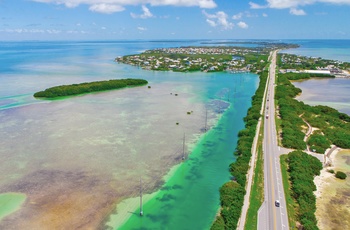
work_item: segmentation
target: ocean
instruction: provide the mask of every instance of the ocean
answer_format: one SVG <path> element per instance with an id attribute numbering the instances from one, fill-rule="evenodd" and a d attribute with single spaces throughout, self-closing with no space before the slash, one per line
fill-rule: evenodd
<path id="1" fill-rule="evenodd" d="M 2 160 L 0 164 L 0 228 L 12 227 L 18 229 L 40 229 L 44 226 L 66 228 L 148 229 L 191 229 L 209 229 L 219 208 L 219 187 L 230 179 L 229 164 L 235 160 L 233 153 L 236 146 L 237 134 L 244 126 L 243 119 L 251 103 L 251 98 L 258 84 L 258 77 L 254 74 L 153 72 L 114 62 L 114 57 L 138 53 L 153 48 L 203 45 L 213 45 L 206 40 L 150 41 L 129 41 L 0 42 L 0 156 Z M 142 78 L 148 80 L 151 88 L 139 87 L 73 97 L 61 100 L 38 100 L 32 97 L 34 92 L 56 85 L 105 80 L 115 78 Z M 301 44 L 300 48 L 287 51 L 309 56 L 319 56 L 337 60 L 350 61 L 350 42 L 343 40 L 294 40 L 290 42 Z M 333 84 L 338 86 L 323 96 L 327 103 L 327 98 L 340 92 L 348 97 L 347 90 L 339 91 L 339 87 L 350 86 L 347 78 L 341 84 L 331 81 L 321 83 L 327 88 Z M 142 187 L 144 217 L 138 215 L 140 186 Z M 316 83 L 303 89 L 302 95 L 308 95 L 308 88 L 317 89 Z M 341 99 L 336 99 L 329 104 L 334 106 Z M 342 97 L 341 104 L 349 104 Z M 180 160 L 184 154 L 187 160 Z"/>
<path id="2" fill-rule="evenodd" d="M 54 228 L 112 228 L 119 229 L 122 224 L 143 228 L 160 229 L 165 225 L 170 229 L 188 228 L 197 229 L 208 229 L 214 219 L 219 207 L 219 187 L 230 179 L 229 164 L 235 160 L 233 155 L 236 145 L 238 132 L 244 127 L 243 118 L 251 104 L 251 98 L 258 84 L 258 77 L 254 74 L 153 72 L 114 62 L 114 57 L 137 53 L 154 48 L 199 45 L 202 41 L 128 41 L 106 42 L 95 41 L 91 42 L 0 42 L 0 147 L 0 228 L 33 229 Z M 151 87 L 138 87 L 97 93 L 57 100 L 38 100 L 32 97 L 34 92 L 58 85 L 111 79 L 115 78 L 142 78 L 148 80 Z M 141 178 L 144 197 L 144 217 L 132 214 L 137 212 Z M 183 154 L 186 159 L 181 161 Z"/>
<path id="3" fill-rule="evenodd" d="M 339 61 L 350 62 L 350 40 L 325 40 L 321 39 L 317 40 L 313 39 L 306 39 L 304 40 L 282 40 L 285 42 L 290 43 L 294 43 L 300 45 L 300 47 L 295 49 L 291 49 L 283 51 L 282 52 L 299 55 L 313 57 L 320 57 L 324 59 L 337 60 Z"/>

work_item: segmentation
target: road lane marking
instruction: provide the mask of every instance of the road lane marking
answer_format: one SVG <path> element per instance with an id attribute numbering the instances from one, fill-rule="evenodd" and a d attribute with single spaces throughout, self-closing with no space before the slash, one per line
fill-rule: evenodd
<path id="1" fill-rule="evenodd" d="M 271 151 L 269 154 L 270 168 L 270 178 L 272 189 L 272 201 L 269 202 L 274 202 L 275 200 L 275 189 L 273 177 L 273 172 L 272 167 L 273 164 L 272 161 L 271 153 L 272 155 Z M 273 217 L 274 229 L 276 230 L 276 213 L 275 206 L 273 206 Z M 271 136 L 272 135 L 268 135 L 268 144 L 272 143 L 271 142 Z M 268 126 L 267 133 L 269 134 L 270 132 L 270 126 Z"/>

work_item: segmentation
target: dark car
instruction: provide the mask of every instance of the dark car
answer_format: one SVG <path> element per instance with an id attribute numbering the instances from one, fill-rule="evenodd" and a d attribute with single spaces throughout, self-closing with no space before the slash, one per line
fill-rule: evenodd
<path id="1" fill-rule="evenodd" d="M 280 201 L 278 200 L 275 201 L 275 206 L 278 207 L 280 207 Z"/>

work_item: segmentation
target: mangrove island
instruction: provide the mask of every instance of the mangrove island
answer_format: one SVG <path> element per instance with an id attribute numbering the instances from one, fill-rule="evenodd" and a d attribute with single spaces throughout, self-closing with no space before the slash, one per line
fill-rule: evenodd
<path id="1" fill-rule="evenodd" d="M 139 86 L 148 84 L 148 80 L 138 79 L 132 79 L 118 79 L 92 82 L 68 85 L 64 85 L 52 87 L 35 93 L 33 97 L 40 98 L 53 98 L 67 96 L 77 95 L 94 92 L 110 90 L 123 88 L 131 86 Z"/>

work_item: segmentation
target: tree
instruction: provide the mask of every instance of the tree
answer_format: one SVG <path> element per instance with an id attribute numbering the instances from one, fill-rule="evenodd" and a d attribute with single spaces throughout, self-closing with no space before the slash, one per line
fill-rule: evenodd
<path id="1" fill-rule="evenodd" d="M 335 175 L 336 178 L 344 180 L 345 178 L 346 180 L 347 175 L 343 172 L 339 171 L 337 171 Z"/>

